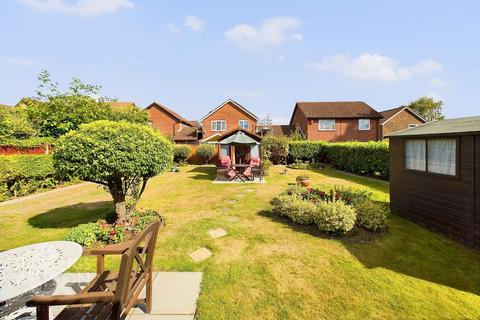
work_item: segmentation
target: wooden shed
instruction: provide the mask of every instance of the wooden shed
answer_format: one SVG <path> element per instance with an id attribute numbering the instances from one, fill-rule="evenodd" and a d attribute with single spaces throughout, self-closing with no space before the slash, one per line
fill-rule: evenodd
<path id="1" fill-rule="evenodd" d="M 480 116 L 431 122 L 411 129 L 404 130 L 388 136 L 390 140 L 390 185 L 391 207 L 392 212 L 416 222 L 436 231 L 446 234 L 461 242 L 473 247 L 480 248 Z"/>

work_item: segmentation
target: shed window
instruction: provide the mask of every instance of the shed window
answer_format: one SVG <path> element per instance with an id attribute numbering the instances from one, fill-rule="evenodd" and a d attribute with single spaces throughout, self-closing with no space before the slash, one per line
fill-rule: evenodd
<path id="1" fill-rule="evenodd" d="M 422 171 L 426 171 L 426 140 L 407 140 L 405 143 L 405 167 L 406 169 Z"/>
<path id="2" fill-rule="evenodd" d="M 224 120 L 216 120 L 211 122 L 211 130 L 214 131 L 226 131 L 226 121 Z"/>
<path id="3" fill-rule="evenodd" d="M 428 172 L 449 175 L 456 175 L 456 139 L 429 139 L 428 142 Z"/>
<path id="4" fill-rule="evenodd" d="M 359 130 L 370 130 L 370 119 L 359 119 Z"/>
<path id="5" fill-rule="evenodd" d="M 335 120 L 333 119 L 320 119 L 319 122 L 319 130 L 324 131 L 336 130 L 335 129 Z"/>
<path id="6" fill-rule="evenodd" d="M 239 120 L 239 128 L 248 130 L 248 120 Z"/>

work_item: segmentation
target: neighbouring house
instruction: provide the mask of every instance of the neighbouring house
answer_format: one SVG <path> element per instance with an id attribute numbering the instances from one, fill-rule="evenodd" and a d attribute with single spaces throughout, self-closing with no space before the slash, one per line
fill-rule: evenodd
<path id="1" fill-rule="evenodd" d="M 480 116 L 436 121 L 388 135 L 390 148 L 390 196 L 391 210 L 395 213 L 450 236 L 470 246 L 480 248 Z"/>
<path id="2" fill-rule="evenodd" d="M 123 108 L 136 107 L 136 105 L 134 102 L 126 101 L 114 101 L 112 102 L 108 102 L 108 105 L 112 108 Z"/>
<path id="3" fill-rule="evenodd" d="M 219 156 L 228 156 L 233 164 L 249 164 L 251 158 L 255 157 L 260 159 L 261 151 L 261 143 L 262 137 L 256 134 L 246 130 L 237 128 L 225 133 L 219 137 L 217 141 L 218 145 L 218 152 Z"/>
<path id="4" fill-rule="evenodd" d="M 295 131 L 295 126 L 293 125 L 271 125 L 258 131 L 257 134 L 264 135 L 269 134 L 274 136 L 283 137 L 290 137 Z"/>
<path id="5" fill-rule="evenodd" d="M 412 109 L 406 106 L 401 106 L 399 107 L 379 112 L 383 117 L 380 121 L 379 132 L 379 136 L 382 140 L 387 135 L 406 129 L 415 127 L 419 125 L 427 123 L 427 121 Z"/>
<path id="6" fill-rule="evenodd" d="M 258 121 L 258 117 L 237 102 L 231 99 L 229 99 L 221 104 L 201 119 L 202 124 L 203 138 L 200 142 L 213 142 L 217 141 L 219 137 L 233 130 L 240 129 L 254 134 L 256 131 L 256 125 Z"/>
<path id="7" fill-rule="evenodd" d="M 298 128 L 301 134 L 308 140 L 317 140 L 334 142 L 355 140 L 358 141 L 376 141 L 380 139 L 378 127 L 382 115 L 364 102 L 358 101 L 338 101 L 334 102 L 296 102 L 289 125 Z"/>
<path id="8" fill-rule="evenodd" d="M 202 138 L 201 126 L 199 122 L 195 121 L 190 121 L 184 118 L 177 113 L 163 105 L 156 102 L 154 102 L 147 107 L 146 107 L 149 117 L 149 125 L 159 130 L 163 134 L 171 137 L 177 143 L 196 144 L 198 140 Z"/>

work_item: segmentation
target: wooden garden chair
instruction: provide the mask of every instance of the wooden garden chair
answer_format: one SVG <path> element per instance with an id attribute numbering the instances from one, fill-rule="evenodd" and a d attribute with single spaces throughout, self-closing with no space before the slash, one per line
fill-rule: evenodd
<path id="1" fill-rule="evenodd" d="M 125 319 L 133 306 L 137 304 L 146 304 L 146 313 L 150 313 L 152 305 L 152 263 L 158 231 L 162 223 L 160 220 L 151 224 L 134 239 L 128 242 L 107 246 L 103 248 L 90 250 L 90 255 L 97 255 L 97 275 L 80 293 L 71 295 L 41 296 L 35 296 L 27 302 L 27 306 L 33 306 L 37 308 L 37 320 L 49 319 L 49 306 L 62 305 L 68 305 L 55 319 L 63 320 L 70 319 Z M 104 255 L 121 255 L 121 260 L 119 272 L 104 271 Z M 139 295 L 145 287 L 146 298 L 139 300 Z"/>

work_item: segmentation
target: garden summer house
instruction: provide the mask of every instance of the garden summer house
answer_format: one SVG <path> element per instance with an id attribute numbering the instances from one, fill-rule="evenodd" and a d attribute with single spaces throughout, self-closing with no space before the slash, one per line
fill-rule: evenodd
<path id="1" fill-rule="evenodd" d="M 237 129 L 226 133 L 218 138 L 219 153 L 220 157 L 224 156 L 228 156 L 233 164 L 248 164 L 251 158 L 260 158 L 261 150 L 261 137 L 246 130 L 241 129 Z"/>

